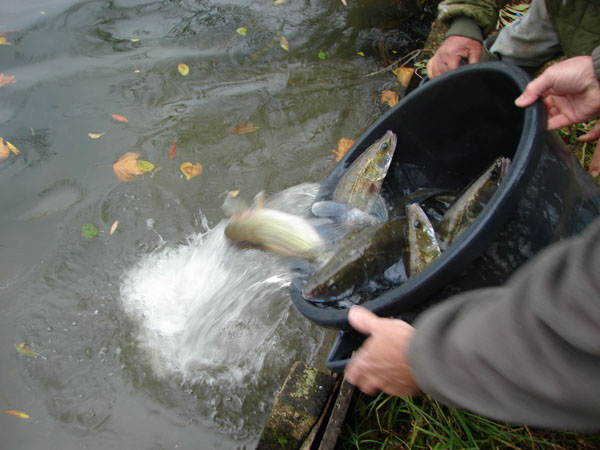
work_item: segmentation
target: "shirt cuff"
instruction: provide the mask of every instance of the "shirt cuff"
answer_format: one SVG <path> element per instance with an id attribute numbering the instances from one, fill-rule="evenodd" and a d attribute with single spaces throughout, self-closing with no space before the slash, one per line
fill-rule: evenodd
<path id="1" fill-rule="evenodd" d="M 599 81 L 600 83 L 600 45 L 593 50 L 591 55 L 592 57 L 592 62 L 596 77 Z"/>
<path id="2" fill-rule="evenodd" d="M 453 35 L 457 35 L 467 37 L 478 41 L 483 43 L 483 34 L 481 29 L 473 19 L 469 17 L 465 16 L 458 16 L 453 19 L 448 31 L 446 37 Z M 600 59 L 600 52 L 599 57 Z"/>

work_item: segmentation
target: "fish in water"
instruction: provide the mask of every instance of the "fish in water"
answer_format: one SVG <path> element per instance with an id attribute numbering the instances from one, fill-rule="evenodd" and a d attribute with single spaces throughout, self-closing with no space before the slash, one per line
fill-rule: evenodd
<path id="1" fill-rule="evenodd" d="M 329 227 L 332 235 L 327 237 L 332 241 L 338 240 L 348 235 L 361 230 L 367 227 L 382 222 L 379 218 L 355 207 L 348 204 L 325 200 L 313 203 L 311 210 L 313 214 L 317 217 L 330 219 L 336 226 Z"/>
<path id="2" fill-rule="evenodd" d="M 406 232 L 407 250 L 404 256 L 406 267 L 409 277 L 413 277 L 420 272 L 429 264 L 440 256 L 442 252 L 433 226 L 428 217 L 418 203 L 413 203 L 406 206 Z"/>
<path id="3" fill-rule="evenodd" d="M 232 215 L 227 224 L 224 232 L 226 237 L 234 242 L 262 248 L 284 257 L 300 257 L 310 259 L 316 258 L 317 254 L 316 250 L 323 246 L 324 240 L 313 225 L 306 219 L 300 216 L 286 213 L 274 209 L 264 208 L 264 193 L 258 193 L 253 206 L 244 208 L 241 201 L 231 200 L 232 196 L 228 196 L 223 207 L 225 212 Z"/>
<path id="4" fill-rule="evenodd" d="M 370 214 L 374 214 L 384 221 L 388 218 L 387 208 L 380 194 L 380 190 L 391 163 L 396 148 L 397 138 L 396 134 L 388 130 L 384 135 L 365 150 L 348 168 L 340 180 L 334 192 L 332 200 L 341 203 L 345 203 L 358 208 Z"/>
<path id="5" fill-rule="evenodd" d="M 476 179 L 466 187 L 457 197 L 444 214 L 437 226 L 437 232 L 443 244 L 446 248 L 450 246 L 461 233 L 476 219 L 492 196 L 501 182 L 510 164 L 510 159 L 505 157 L 499 157 Z"/>
<path id="6" fill-rule="evenodd" d="M 367 283 L 371 279 L 384 273 L 386 269 L 402 259 L 404 248 L 404 231 L 405 219 L 393 219 L 389 221 L 373 225 L 346 239 L 342 244 L 339 249 L 322 267 L 318 269 L 306 283 L 303 289 L 303 295 L 305 299 L 315 302 L 333 301 L 338 299 Z"/>

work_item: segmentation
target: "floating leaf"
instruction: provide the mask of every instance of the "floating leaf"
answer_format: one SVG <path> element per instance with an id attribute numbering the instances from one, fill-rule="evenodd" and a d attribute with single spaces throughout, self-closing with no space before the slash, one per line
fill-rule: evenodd
<path id="1" fill-rule="evenodd" d="M 104 135 L 104 133 L 88 133 L 88 136 L 92 139 L 97 139 Z"/>
<path id="2" fill-rule="evenodd" d="M 381 103 L 387 103 L 391 107 L 395 106 L 398 102 L 399 101 L 399 97 L 397 93 L 395 91 L 391 90 L 385 90 L 383 91 L 382 92 L 381 99 Z"/>
<path id="3" fill-rule="evenodd" d="M 13 76 L 6 76 L 2 73 L 0 73 L 0 87 L 6 85 L 6 84 L 15 83 L 15 77 Z"/>
<path id="4" fill-rule="evenodd" d="M 169 154 L 170 158 L 170 159 L 174 159 L 174 158 L 176 151 L 176 141 L 172 141 Z"/>
<path id="5" fill-rule="evenodd" d="M 392 71 L 396 75 L 399 82 L 403 87 L 407 87 L 410 82 L 410 81 L 415 70 L 414 68 L 406 67 L 401 67 Z"/>
<path id="6" fill-rule="evenodd" d="M 365 56 L 364 52 L 360 51 L 359 51 L 356 53 L 360 56 Z"/>
<path id="7" fill-rule="evenodd" d="M 142 155 L 132 152 L 128 152 L 119 158 L 113 165 L 113 170 L 116 176 L 119 181 L 129 181 L 133 180 L 137 176 L 146 172 L 138 165 L 137 159 Z"/>
<path id="8" fill-rule="evenodd" d="M 250 123 L 244 123 L 236 126 L 230 131 L 230 134 L 238 135 L 250 133 L 257 131 L 260 128 Z"/>
<path id="9" fill-rule="evenodd" d="M 232 198 L 236 198 L 239 195 L 240 191 L 238 190 L 227 191 L 227 195 Z"/>
<path id="10" fill-rule="evenodd" d="M 194 177 L 200 175 L 202 172 L 202 165 L 199 163 L 192 164 L 191 162 L 185 162 L 181 164 L 180 169 L 184 174 L 185 175 L 187 180 L 189 180 Z"/>
<path id="11" fill-rule="evenodd" d="M 343 4 L 343 5 L 347 7 L 348 5 L 347 6 L 347 1 L 345 0 L 341 0 Z"/>
<path id="12" fill-rule="evenodd" d="M 247 32 L 247 29 L 243 27 L 241 27 L 236 30 L 236 33 L 242 36 L 245 36 Z"/>
<path id="13" fill-rule="evenodd" d="M 15 410 L 7 410 L 6 413 L 13 416 L 23 419 L 27 419 L 31 417 L 27 414 L 21 411 Z"/>
<path id="14" fill-rule="evenodd" d="M 98 229 L 95 225 L 91 224 L 85 224 L 81 226 L 81 233 L 84 238 L 92 239 L 92 238 L 96 237 L 98 233 Z"/>
<path id="15" fill-rule="evenodd" d="M 14 344 L 15 350 L 24 355 L 28 356 L 32 358 L 37 358 L 37 355 L 27 343 L 23 342 L 19 342 L 19 343 Z"/>
<path id="16" fill-rule="evenodd" d="M 285 0 L 275 0 L 273 4 L 276 5 L 277 5 L 281 4 L 285 2 Z"/>
<path id="17" fill-rule="evenodd" d="M 121 115 L 117 114 L 112 114 L 111 117 L 115 120 L 126 123 L 130 122 L 129 121 L 127 118 Z"/>
<path id="18" fill-rule="evenodd" d="M 0 36 L 0 45 L 12 45 L 9 41 L 8 42 L 5 36 Z"/>
<path id="19" fill-rule="evenodd" d="M 16 156 L 20 155 L 21 152 L 11 143 L 8 141 L 6 141 L 6 144 L 11 152 Z"/>
<path id="20" fill-rule="evenodd" d="M 324 51 L 320 51 L 318 54 L 318 58 L 324 60 L 328 57 L 327 56 L 325 52 Z"/>
<path id="21" fill-rule="evenodd" d="M 287 39 L 282 35 L 280 35 L 280 45 L 284 50 L 289 51 L 289 43 Z"/>
<path id="22" fill-rule="evenodd" d="M 179 73 L 183 76 L 187 76 L 188 75 L 190 70 L 188 66 L 186 64 L 182 63 L 181 63 L 179 64 L 178 65 L 178 69 Z"/>
<path id="23" fill-rule="evenodd" d="M 48 14 L 44 11 L 42 10 L 41 9 L 40 14 L 44 15 Z"/>
<path id="24" fill-rule="evenodd" d="M 3 138 L 1 136 L 0 139 L 0 161 L 1 161 L 7 158 L 10 154 L 10 148 L 5 143 Z"/>
<path id="25" fill-rule="evenodd" d="M 332 151 L 336 156 L 334 161 L 339 162 L 356 141 L 354 140 L 345 138 L 341 138 L 338 142 L 338 144 L 337 149 L 332 150 Z"/>
<path id="26" fill-rule="evenodd" d="M 130 41 L 136 43 L 140 41 L 140 39 L 138 38 L 131 38 Z"/>
<path id="27" fill-rule="evenodd" d="M 110 230 L 109 234 L 112 235 L 114 233 L 118 226 L 119 222 L 118 220 L 115 220 L 112 225 L 110 229 Z"/>
<path id="28" fill-rule="evenodd" d="M 145 173 L 152 171 L 155 167 L 156 166 L 152 163 L 148 161 L 142 160 L 138 160 L 137 163 L 138 168 Z"/>

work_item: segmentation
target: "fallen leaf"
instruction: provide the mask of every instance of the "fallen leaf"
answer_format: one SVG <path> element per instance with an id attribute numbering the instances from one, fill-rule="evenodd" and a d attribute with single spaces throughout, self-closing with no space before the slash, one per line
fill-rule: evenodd
<path id="1" fill-rule="evenodd" d="M 359 52 L 358 50 L 357 55 L 361 56 L 365 56 L 364 52 L 360 51 Z"/>
<path id="2" fill-rule="evenodd" d="M 140 39 L 138 38 L 130 38 L 130 41 L 136 43 L 140 41 Z"/>
<path id="3" fill-rule="evenodd" d="M 118 220 L 115 220 L 112 225 L 110 229 L 110 230 L 109 234 L 112 235 L 114 233 L 118 226 L 119 222 Z"/>
<path id="4" fill-rule="evenodd" d="M 321 51 L 318 54 L 318 58 L 324 60 L 328 57 L 327 56 L 325 52 Z"/>
<path id="5" fill-rule="evenodd" d="M 40 14 L 45 15 L 47 14 L 45 11 L 41 10 L 40 9 Z"/>
<path id="6" fill-rule="evenodd" d="M 403 87 L 407 87 L 410 82 L 410 81 L 415 70 L 414 68 L 406 67 L 401 67 L 392 71 L 396 75 L 399 82 Z"/>
<path id="7" fill-rule="evenodd" d="M 6 76 L 2 73 L 0 73 L 0 87 L 6 85 L 6 84 L 15 83 L 16 81 L 14 76 Z"/>
<path id="8" fill-rule="evenodd" d="M 289 43 L 287 39 L 282 35 L 280 35 L 280 45 L 284 50 L 289 51 Z"/>
<path id="9" fill-rule="evenodd" d="M 381 103 L 387 103 L 391 107 L 395 106 L 398 102 L 399 101 L 399 97 L 397 93 L 395 91 L 391 90 L 385 90 L 383 91 L 382 92 L 381 99 Z"/>
<path id="10" fill-rule="evenodd" d="M 345 0 L 341 0 L 344 5 L 344 6 L 348 6 L 347 3 L 347 1 Z"/>
<path id="11" fill-rule="evenodd" d="M 13 416 L 23 419 L 27 419 L 31 417 L 27 414 L 21 411 L 15 410 L 6 410 L 6 413 Z"/>
<path id="12" fill-rule="evenodd" d="M 179 73 L 183 76 L 187 76 L 188 75 L 190 70 L 188 66 L 186 64 L 182 63 L 181 63 L 179 64 L 178 65 L 178 69 Z"/>
<path id="13" fill-rule="evenodd" d="M 245 36 L 247 32 L 247 29 L 243 27 L 241 27 L 236 30 L 236 33 L 242 36 Z"/>
<path id="14" fill-rule="evenodd" d="M 185 162 L 181 164 L 180 169 L 184 174 L 185 175 L 187 180 L 189 180 L 194 177 L 200 175 L 202 172 L 202 165 L 199 163 L 192 164 L 191 162 Z"/>
<path id="15" fill-rule="evenodd" d="M 130 122 L 129 121 L 127 118 L 121 115 L 117 114 L 112 114 L 111 117 L 115 120 L 126 123 Z"/>
<path id="16" fill-rule="evenodd" d="M 352 146 L 355 142 L 355 140 L 345 138 L 341 138 L 338 142 L 338 148 L 331 151 L 336 155 L 335 160 L 337 162 L 339 162 Z"/>
<path id="17" fill-rule="evenodd" d="M 1 136 L 0 139 L 0 161 L 1 161 L 7 158 L 10 154 L 10 148 L 5 143 L 3 138 Z"/>
<path id="18" fill-rule="evenodd" d="M 170 158 L 170 159 L 174 159 L 174 158 L 176 151 L 176 141 L 172 141 L 169 154 Z"/>
<path id="19" fill-rule="evenodd" d="M 88 136 L 92 139 L 97 139 L 101 137 L 105 133 L 88 133 Z"/>
<path id="20" fill-rule="evenodd" d="M 232 198 L 236 198 L 239 195 L 240 191 L 238 190 L 227 191 L 227 195 Z"/>
<path id="21" fill-rule="evenodd" d="M 7 40 L 5 36 L 0 36 L 0 45 L 10 45 L 12 44 L 8 41 Z"/>
<path id="22" fill-rule="evenodd" d="M 244 123 L 236 126 L 230 131 L 230 134 L 238 135 L 243 134 L 251 133 L 256 131 L 260 128 L 250 123 Z"/>
<path id="23" fill-rule="evenodd" d="M 19 343 L 14 344 L 15 350 L 24 355 L 28 356 L 32 358 L 37 358 L 37 355 L 27 343 L 23 342 L 19 342 Z"/>
<path id="24" fill-rule="evenodd" d="M 81 233 L 84 238 L 91 239 L 97 236 L 98 232 L 99 232 L 97 227 L 95 225 L 91 224 L 85 224 L 81 226 Z"/>
<path id="25" fill-rule="evenodd" d="M 6 141 L 6 144 L 12 153 L 16 156 L 20 155 L 21 152 L 11 143 L 8 141 Z"/>
<path id="26" fill-rule="evenodd" d="M 141 155 L 137 153 L 132 152 L 128 152 L 120 157 L 113 165 L 113 170 L 116 176 L 119 181 L 129 181 L 133 180 L 137 176 L 142 174 L 146 172 L 140 168 L 137 160 Z"/>
<path id="27" fill-rule="evenodd" d="M 148 161 L 142 160 L 138 160 L 137 163 L 138 168 L 145 173 L 152 171 L 155 167 L 156 166 L 152 163 Z"/>
<path id="28" fill-rule="evenodd" d="M 276 5 L 281 4 L 285 2 L 285 0 L 275 0 L 273 4 Z"/>

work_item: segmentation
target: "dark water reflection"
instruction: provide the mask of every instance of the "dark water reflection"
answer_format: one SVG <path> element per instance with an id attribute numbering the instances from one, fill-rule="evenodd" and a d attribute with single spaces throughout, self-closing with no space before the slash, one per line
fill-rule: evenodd
<path id="1" fill-rule="evenodd" d="M 379 57 L 357 56 L 357 50 L 369 51 L 376 27 L 390 9 L 387 3 L 352 4 L 347 9 L 338 1 L 234 2 L 216 1 L 0 1 L 0 30 L 12 45 L 0 47 L 0 72 L 15 76 L 16 82 L 0 88 L 0 134 L 23 152 L 0 163 L 0 376 L 1 408 L 26 411 L 32 419 L 24 420 L 0 414 L 1 448 L 142 448 L 233 448 L 254 445 L 277 390 L 293 360 L 313 361 L 323 332 L 295 311 L 285 290 L 274 291 L 261 308 L 255 303 L 246 325 L 250 328 L 258 316 L 275 324 L 278 346 L 263 354 L 258 374 L 241 364 L 241 383 L 224 393 L 224 385 L 215 386 L 212 398 L 199 373 L 193 383 L 183 377 L 159 377 L 139 345 L 139 324 L 125 316 L 120 299 L 123 277 L 144 258 L 169 248 L 188 246 L 190 237 L 203 231 L 202 220 L 212 229 L 224 218 L 220 208 L 224 191 L 239 188 L 248 199 L 261 189 L 271 194 L 304 182 L 321 180 L 339 138 L 357 138 L 386 108 L 379 104 L 380 90 L 395 86 L 392 76 L 362 77 L 381 67 Z M 113 161 L 132 150 L 162 170 L 128 183 L 118 183 L 111 169 Z M 407 45 L 405 52 L 421 46 L 427 28 L 397 29 Z M 201 162 L 204 172 L 188 182 L 178 168 L 183 161 Z M 259 127 L 256 133 L 236 136 L 229 133 L 235 125 L 249 122 Z M 33 359 L 16 353 L 14 343 L 27 341 L 40 357 Z M 92 222 L 102 231 L 93 241 L 81 237 L 80 226 Z M 396 12 L 398 17 L 384 19 L 398 27 L 408 11 Z M 109 118 L 115 112 L 129 118 L 128 125 Z M 191 73 L 183 78 L 176 69 L 184 61 Z M 289 53 L 279 47 L 280 34 L 289 41 Z M 177 141 L 176 157 L 169 159 L 170 142 Z M 107 230 L 116 219 L 120 226 L 112 237 Z M 239 26 L 249 29 L 244 38 L 234 32 Z M 105 133 L 100 139 L 91 140 L 87 133 Z M 326 61 L 316 57 L 321 50 L 327 54 Z"/>

